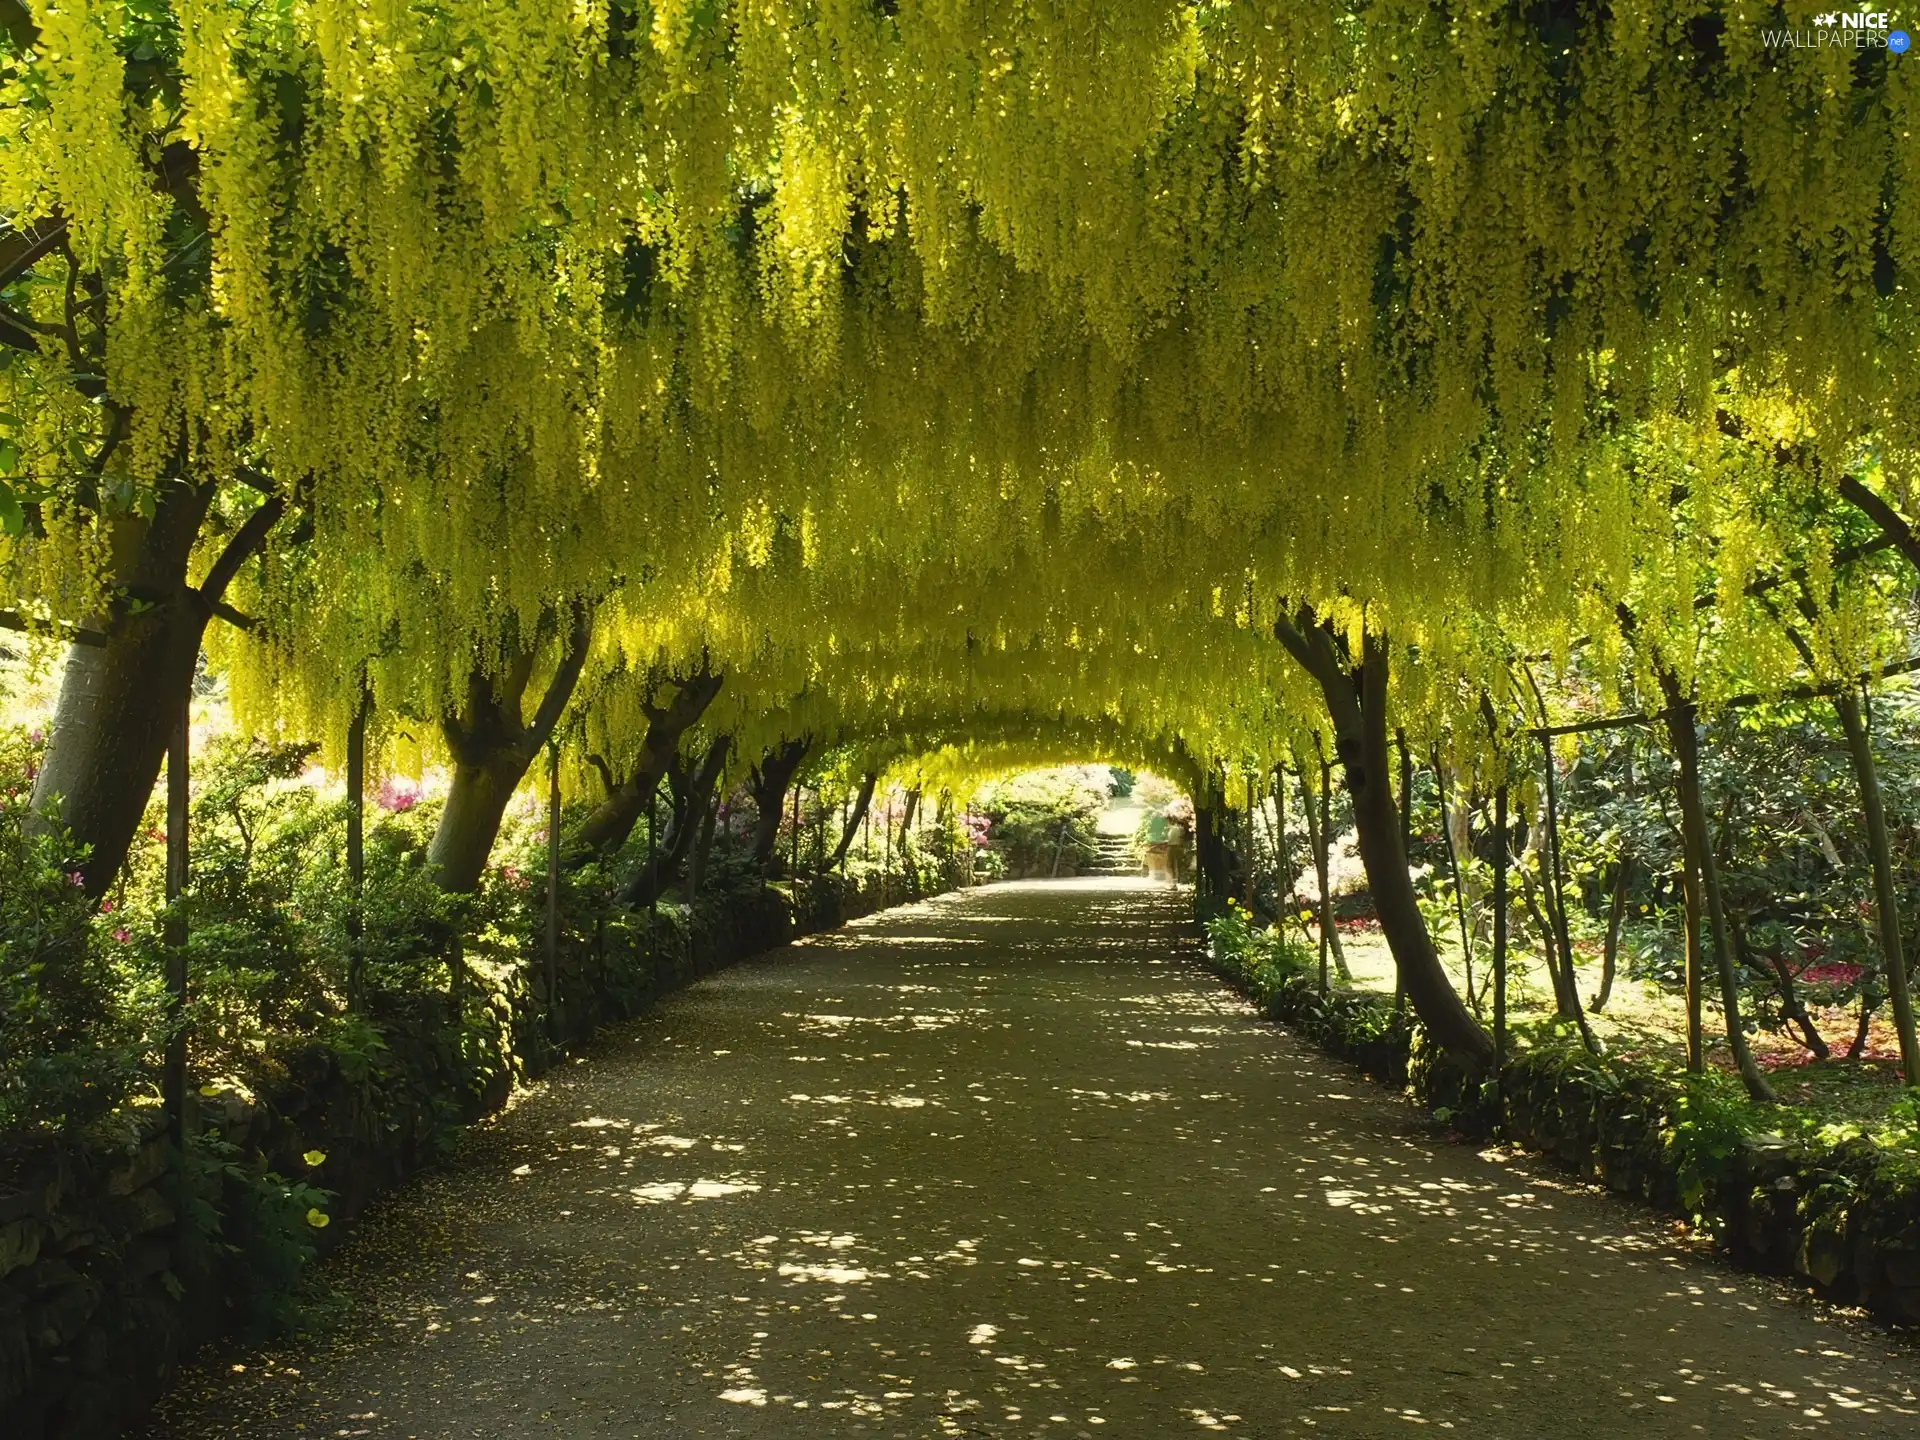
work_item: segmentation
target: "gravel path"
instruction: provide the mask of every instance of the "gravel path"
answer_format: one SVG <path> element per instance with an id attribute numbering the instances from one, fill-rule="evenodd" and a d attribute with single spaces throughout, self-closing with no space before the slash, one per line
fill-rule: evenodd
<path id="1" fill-rule="evenodd" d="M 631 1437 L 1398 1435 L 1424 1425 L 1487 1437 L 1920 1435 L 1920 1350 L 1687 1251 L 1656 1218 L 1520 1159 L 1437 1141 L 1413 1110 L 1253 1016 L 1194 963 L 1180 897 L 1139 883 L 1083 881 L 999 885 L 897 911 L 733 969 L 674 997 L 473 1135 L 460 1161 L 389 1200 L 329 1265 L 352 1316 L 322 1340 L 224 1360 L 185 1376 L 153 1433 L 168 1440 L 216 1436 Z"/>

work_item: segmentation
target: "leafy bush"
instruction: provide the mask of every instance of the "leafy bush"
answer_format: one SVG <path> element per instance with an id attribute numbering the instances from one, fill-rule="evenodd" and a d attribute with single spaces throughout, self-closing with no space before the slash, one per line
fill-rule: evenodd
<path id="1" fill-rule="evenodd" d="M 1262 1007 L 1290 980 L 1307 976 L 1312 968 L 1312 957 L 1292 938 L 1275 925 L 1259 928 L 1251 915 L 1234 900 L 1228 900 L 1224 910 L 1206 920 L 1214 963 Z"/>
<path id="2" fill-rule="evenodd" d="M 6 898 L 0 909 L 0 1130 L 37 1131 L 70 1129 L 101 1118 L 123 1102 L 143 1078 L 142 1035 L 151 1023 L 150 994 L 128 986 L 113 962 L 121 927 L 94 910 L 61 860 L 72 852 L 64 834 L 30 824 L 30 793 L 43 745 L 40 735 L 16 730 L 0 732 L 0 891 Z"/>
<path id="3" fill-rule="evenodd" d="M 1098 852 L 1097 818 L 1107 803 L 1103 767 L 1076 767 L 1025 772 L 982 788 L 975 800 L 975 811 L 990 818 L 989 846 L 1001 856 L 1008 878 L 1046 876 L 1055 872 L 1072 873 L 1092 862 Z"/>

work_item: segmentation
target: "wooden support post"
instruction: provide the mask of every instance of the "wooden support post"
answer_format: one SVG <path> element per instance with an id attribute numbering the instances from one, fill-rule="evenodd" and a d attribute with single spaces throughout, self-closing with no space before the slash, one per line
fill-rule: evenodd
<path id="1" fill-rule="evenodd" d="M 347 987 L 349 1008 L 357 1011 L 363 1008 L 365 983 L 364 908 L 365 853 L 364 836 L 366 775 L 366 732 L 371 702 L 363 673 L 359 698 L 347 738 L 346 769 L 347 815 L 346 852 L 351 894 L 347 919 L 349 953 Z"/>
<path id="2" fill-rule="evenodd" d="M 546 926 L 544 956 L 547 1014 L 549 1033 L 557 1041 L 559 1037 L 558 981 L 560 842 L 561 816 L 560 753 L 558 740 L 551 740 L 548 747 L 549 789 L 548 800 Z"/>
<path id="3" fill-rule="evenodd" d="M 1507 1055 L 1508 874 L 1510 859 L 1508 831 L 1508 789 L 1504 779 L 1495 792 L 1492 946 L 1493 950 L 1495 1075 L 1498 1080 Z"/>
<path id="4" fill-rule="evenodd" d="M 187 1024 L 188 982 L 187 929 L 183 898 L 189 877 L 190 747 L 191 697 L 181 700 L 167 751 L 167 815 L 165 892 L 168 908 L 164 927 L 166 1006 L 169 1024 L 163 1071 L 163 1105 L 175 1147 L 184 1147 L 188 1037 Z"/>

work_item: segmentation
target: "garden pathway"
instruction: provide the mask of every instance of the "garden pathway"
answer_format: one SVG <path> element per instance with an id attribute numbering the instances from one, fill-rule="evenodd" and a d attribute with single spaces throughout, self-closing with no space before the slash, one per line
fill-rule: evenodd
<path id="1" fill-rule="evenodd" d="M 1656 1216 L 1560 1179 L 1545 1165 L 1445 1142 L 1413 1109 L 1254 1017 L 1196 964 L 1180 896 L 1135 882 L 1083 881 L 999 885 L 893 912 L 708 978 L 602 1044 L 471 1137 L 460 1160 L 381 1206 L 327 1267 L 352 1310 L 324 1339 L 222 1359 L 184 1377 L 154 1432 L 167 1440 L 220 1436 L 655 1437 L 1394 1435 L 1422 1426 L 1521 1440 L 1542 1436 L 1906 1436 L 1920 1433 L 1920 1350 L 1685 1249 Z"/>

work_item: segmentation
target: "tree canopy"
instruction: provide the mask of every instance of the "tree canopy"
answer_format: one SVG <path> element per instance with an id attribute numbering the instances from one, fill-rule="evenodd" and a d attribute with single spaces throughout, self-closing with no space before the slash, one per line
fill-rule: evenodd
<path id="1" fill-rule="evenodd" d="M 1906 513 L 1919 439 L 1920 69 L 1887 52 L 1769 47 L 1779 8 L 1670 0 L 1607 4 L 960 3 L 956 0 L 30 0 L 6 0 L 0 148 L 0 428 L 0 609 L 53 637 L 123 636 L 184 585 L 250 721 L 339 743 L 370 692 L 375 716 L 427 720 L 546 694 L 591 741 L 566 759 L 578 786 L 590 752 L 637 746 L 662 674 L 726 674 L 711 722 L 750 756 L 785 734 L 961 754 L 967 741 L 1078 755 L 1088 732 L 1113 738 L 1112 754 L 1258 773 L 1329 720 L 1329 686 L 1274 631 L 1328 636 L 1330 664 L 1383 671 L 1372 707 L 1469 766 L 1484 764 L 1528 715 L 1515 662 L 1581 652 L 1599 700 L 1704 703 L 1871 671 L 1909 653 L 1897 556 L 1842 484 Z M 455 730 L 379 722 L 388 745 L 458 750 Z"/>

